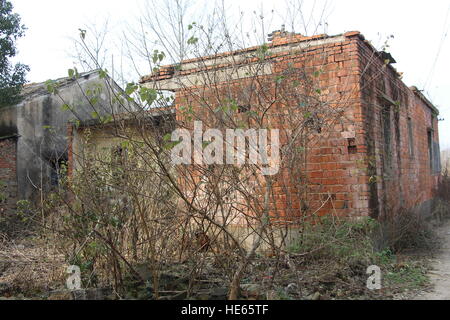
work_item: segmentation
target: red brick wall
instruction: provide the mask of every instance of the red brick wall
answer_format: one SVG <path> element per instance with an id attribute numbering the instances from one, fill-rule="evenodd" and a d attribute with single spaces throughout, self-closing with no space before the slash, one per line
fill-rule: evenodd
<path id="1" fill-rule="evenodd" d="M 7 212 L 11 209 L 15 208 L 17 200 L 17 184 L 16 161 L 16 138 L 10 138 L 8 139 L 0 140 L 0 214 Z"/>
<path id="2" fill-rule="evenodd" d="M 294 201 L 287 201 L 286 190 L 295 190 L 298 186 L 282 171 L 274 187 L 275 194 L 271 205 L 279 211 L 296 216 L 306 209 L 321 215 L 333 212 L 338 215 L 379 217 L 401 207 L 411 207 L 431 199 L 437 182 L 437 176 L 431 173 L 428 152 L 427 130 L 431 127 L 431 110 L 424 101 L 404 84 L 397 73 L 364 39 L 358 32 L 349 32 L 339 41 L 308 46 L 300 52 L 293 53 L 288 45 L 285 50 L 271 56 L 273 75 L 283 71 L 290 66 L 303 70 L 312 78 L 320 99 L 335 108 L 336 116 L 327 120 L 321 132 L 309 137 L 306 168 L 308 183 L 308 197 L 299 201 L 294 196 Z M 196 86 L 177 91 L 175 107 L 185 106 L 192 92 L 206 99 L 217 94 L 217 88 Z M 284 39 L 275 39 L 269 47 L 325 38 L 321 36 L 310 38 L 298 36 Z M 226 85 L 234 92 L 242 92 L 247 80 L 236 80 Z M 433 119 L 433 141 L 438 142 L 437 120 Z M 158 76 L 146 79 L 162 80 L 172 77 L 172 73 L 163 73 Z M 383 105 L 389 105 L 389 116 L 383 117 Z M 389 132 L 389 147 L 385 146 L 385 132 Z M 409 134 L 408 119 L 411 119 L 411 134 Z M 193 69 L 190 73 L 196 73 L 201 69 Z M 410 153 L 410 139 L 413 145 Z M 182 71 L 182 76 L 190 72 Z"/>
<path id="3" fill-rule="evenodd" d="M 362 40 L 358 40 L 358 52 L 362 65 L 368 66 L 361 74 L 361 83 L 363 118 L 366 135 L 366 141 L 371 179 L 369 184 L 372 215 L 376 217 L 390 214 L 401 207 L 410 208 L 432 199 L 434 189 L 437 185 L 437 179 L 438 175 L 431 172 L 429 155 L 427 129 L 434 127 L 433 141 L 439 143 L 437 118 L 433 116 L 433 127 L 432 123 L 432 110 L 422 99 L 403 83 L 396 71 L 392 67 L 387 65 L 380 59 L 374 59 L 372 49 Z M 386 131 L 389 131 L 390 147 L 386 147 Z M 381 98 L 384 94 L 387 99 Z"/>
<path id="4" fill-rule="evenodd" d="M 358 60 L 358 38 L 349 32 L 341 41 L 304 48 L 301 53 L 292 53 L 289 47 L 270 56 L 273 74 L 260 77 L 259 82 L 265 84 L 266 92 L 273 92 L 274 75 L 279 74 L 289 68 L 298 68 L 298 79 L 301 79 L 304 71 L 311 78 L 313 91 L 319 90 L 316 98 L 325 102 L 334 110 L 327 120 L 322 131 L 309 137 L 308 149 L 306 150 L 307 162 L 303 173 L 307 173 L 308 181 L 305 194 L 300 186 L 301 182 L 284 169 L 274 183 L 274 194 L 270 204 L 273 211 L 282 216 L 300 216 L 303 210 L 321 215 L 333 212 L 339 215 L 367 215 L 369 208 L 367 178 L 366 170 L 358 168 L 365 159 L 365 139 L 362 121 L 360 86 L 358 74 L 362 68 Z M 201 104 L 200 100 L 215 102 L 223 89 L 225 96 L 231 92 L 236 100 L 249 88 L 248 79 L 230 81 L 222 86 L 218 84 L 206 87 L 189 87 L 177 92 L 175 103 L 178 110 L 182 106 Z M 286 115 L 276 107 L 269 117 L 275 124 Z M 276 39 L 272 44 L 281 45 L 299 40 L 291 39 L 284 41 Z M 200 71 L 196 68 L 193 73 Z M 258 92 L 257 87 L 253 91 Z M 182 119 L 178 114 L 178 120 Z"/>
<path id="5" fill-rule="evenodd" d="M 364 132 L 361 121 L 360 98 L 360 84 L 358 75 L 362 67 L 358 60 L 357 47 L 358 40 L 353 33 L 346 33 L 344 42 L 338 42 L 318 48 L 309 48 L 315 55 L 306 54 L 306 66 L 312 65 L 316 67 L 311 70 L 307 68 L 307 72 L 322 71 L 319 77 L 319 85 L 321 92 L 321 98 L 339 111 L 325 130 L 313 137 L 308 158 L 308 173 L 311 190 L 310 196 L 311 200 L 310 207 L 314 210 L 322 208 L 317 212 L 322 215 L 332 212 L 342 216 L 356 216 L 367 215 L 369 205 L 367 199 L 367 172 L 362 168 L 365 154 Z M 303 57 L 298 57 L 294 59 L 303 59 Z"/>
<path id="6" fill-rule="evenodd" d="M 408 208 L 415 207 L 433 198 L 433 191 L 437 187 L 438 175 L 430 169 L 428 130 L 432 129 L 433 142 L 439 146 L 437 117 L 423 99 L 404 84 L 396 70 L 379 57 L 359 33 L 346 33 L 346 41 L 324 46 L 320 49 L 312 47 L 306 54 L 306 66 L 318 66 L 324 71 L 320 76 L 320 88 L 327 102 L 331 104 L 335 102 L 345 110 L 340 119 L 324 133 L 317 136 L 317 145 L 310 150 L 309 165 L 309 180 L 313 189 L 320 192 L 310 195 L 314 200 L 322 199 L 321 203 L 313 203 L 311 207 L 316 208 L 323 203 L 323 199 L 330 197 L 334 199 L 333 204 L 325 205 L 320 212 L 327 213 L 333 211 L 339 214 L 356 216 L 369 215 L 376 217 L 394 212 L 401 207 Z M 382 105 L 389 105 L 389 155 L 385 151 L 385 136 L 382 111 Z M 294 57 L 293 60 L 303 60 L 303 57 Z M 310 72 L 317 71 L 313 67 Z"/>

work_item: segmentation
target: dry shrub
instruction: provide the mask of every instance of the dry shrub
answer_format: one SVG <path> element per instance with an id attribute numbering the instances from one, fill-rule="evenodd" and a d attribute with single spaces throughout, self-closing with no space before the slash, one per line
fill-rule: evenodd
<path id="1" fill-rule="evenodd" d="M 439 179 L 437 187 L 435 191 L 435 197 L 436 201 L 433 210 L 433 217 L 439 226 L 440 225 L 447 220 L 450 216 L 450 173 L 446 167 Z"/>
<path id="2" fill-rule="evenodd" d="M 161 180 L 149 169 L 143 174 L 143 167 L 133 162 L 137 157 L 132 146 L 128 145 L 127 163 L 120 163 L 104 154 L 94 154 L 87 156 L 77 175 L 64 182 L 65 191 L 48 196 L 44 208 L 47 213 L 47 219 L 45 227 L 45 234 L 56 243 L 69 264 L 80 266 L 84 287 L 111 286 L 119 293 L 127 286 L 128 279 L 150 281 L 154 291 L 158 292 L 160 270 L 177 256 L 182 229 L 172 207 L 171 195 Z M 147 263 L 150 277 L 144 277 L 135 265 Z"/>
<path id="3" fill-rule="evenodd" d="M 347 263 L 361 262 L 366 264 L 370 264 L 374 252 L 372 244 L 372 234 L 379 224 L 374 220 L 369 218 L 365 218 L 354 221 L 349 219 L 342 219 L 332 216 L 326 216 L 320 218 L 319 222 L 311 223 L 305 222 L 302 231 L 298 240 L 291 246 L 290 250 L 308 259 L 319 260 L 332 260 Z"/>
<path id="4" fill-rule="evenodd" d="M 441 225 L 444 220 L 450 216 L 450 176 L 448 170 L 445 170 L 439 180 L 438 186 L 435 192 L 435 200 L 432 207 L 431 215 L 427 215 L 419 209 L 410 209 L 400 208 L 397 212 L 386 215 L 381 221 L 379 230 L 377 234 L 377 246 L 380 248 L 388 248 L 396 252 L 414 249 L 429 249 L 433 247 L 437 244 L 437 236 L 434 227 L 437 225 Z"/>
<path id="5" fill-rule="evenodd" d="M 50 291 L 55 289 L 59 289 L 65 282 L 65 265 L 62 256 L 57 254 L 52 247 L 48 246 L 44 243 L 40 243 L 35 239 L 24 241 L 18 244 L 13 240 L 6 238 L 3 244 L 0 236 L 0 296 L 13 296 L 17 298 L 24 297 L 41 297 Z"/>
<path id="6" fill-rule="evenodd" d="M 395 252 L 400 252 L 405 250 L 420 249 L 429 249 L 434 247 L 438 243 L 435 227 L 441 225 L 450 215 L 450 175 L 446 168 L 439 179 L 438 185 L 435 191 L 435 198 L 432 204 L 431 215 L 427 215 L 418 205 L 413 209 L 401 208 L 395 212 L 392 210 L 384 217 L 380 221 L 380 227 L 376 235 L 376 240 L 377 248 L 388 248 Z"/>
<path id="7" fill-rule="evenodd" d="M 448 169 L 449 168 L 446 168 L 440 178 L 439 181 L 438 187 L 436 193 L 437 197 L 445 201 L 450 202 L 450 173 Z"/>
<path id="8" fill-rule="evenodd" d="M 419 249 L 431 249 L 436 243 L 436 235 L 430 222 L 420 210 L 408 209 L 401 208 L 396 212 L 381 219 L 378 230 L 374 233 L 375 245 L 378 250 L 388 249 L 395 253 L 402 252 L 406 250 Z"/>

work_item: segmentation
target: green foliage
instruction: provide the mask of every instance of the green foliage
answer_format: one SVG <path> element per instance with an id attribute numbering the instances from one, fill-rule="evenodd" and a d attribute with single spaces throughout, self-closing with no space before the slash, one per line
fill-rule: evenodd
<path id="1" fill-rule="evenodd" d="M 269 49 L 268 45 L 266 44 L 264 44 L 258 48 L 256 52 L 256 56 L 261 60 L 263 60 L 269 56 L 270 54 L 268 49 Z"/>
<path id="2" fill-rule="evenodd" d="M 154 50 L 152 58 L 153 63 L 158 63 L 162 62 L 162 61 L 165 57 L 165 53 L 161 51 L 157 50 Z"/>
<path id="3" fill-rule="evenodd" d="M 314 222 L 305 222 L 300 236 L 298 240 L 292 244 L 289 250 L 295 253 L 308 253 L 312 258 L 321 259 L 331 259 L 335 261 L 350 262 L 354 261 L 368 263 L 372 263 L 375 259 L 371 236 L 378 224 L 374 219 L 366 218 L 356 222 L 350 220 L 336 221 L 331 217 L 325 216 Z"/>
<path id="4" fill-rule="evenodd" d="M 194 36 L 193 36 L 189 38 L 187 42 L 189 45 L 193 45 L 197 43 L 199 39 Z"/>
<path id="5" fill-rule="evenodd" d="M 196 22 L 192 22 L 192 23 L 188 25 L 188 30 L 192 30 L 194 27 L 195 25 L 196 27 Z"/>
<path id="6" fill-rule="evenodd" d="M 68 72 L 68 77 L 71 78 L 78 78 L 79 74 L 76 68 L 72 69 L 69 69 Z"/>
<path id="7" fill-rule="evenodd" d="M 277 84 L 281 84 L 285 78 L 285 76 L 280 75 L 275 77 L 275 81 Z"/>
<path id="8" fill-rule="evenodd" d="M 163 149 L 169 150 L 173 149 L 175 146 L 181 143 L 181 141 L 170 141 L 166 143 L 165 143 L 163 147 L 165 148 Z"/>
<path id="9" fill-rule="evenodd" d="M 9 61 L 17 54 L 16 45 L 16 40 L 24 35 L 25 27 L 21 23 L 20 15 L 12 12 L 13 6 L 9 1 L 4 0 L 0 0 L 0 107 L 11 105 L 17 103 L 20 97 L 20 93 L 22 86 L 26 81 L 25 77 L 27 72 L 29 71 L 29 67 L 23 64 L 18 63 L 13 66 Z"/>
<path id="10" fill-rule="evenodd" d="M 70 105 L 66 104 L 64 104 L 61 106 L 61 110 L 64 111 L 69 111 L 73 110 L 73 109 Z"/>
<path id="11" fill-rule="evenodd" d="M 382 265 L 386 265 L 394 262 L 395 258 L 395 256 L 393 252 L 389 249 L 386 249 L 379 252 L 376 252 L 375 255 L 378 261 L 378 263 Z"/>
<path id="12" fill-rule="evenodd" d="M 19 200 L 16 204 L 17 206 L 16 213 L 19 218 L 22 222 L 27 222 L 30 218 L 32 214 L 32 207 L 31 203 L 27 200 Z"/>
<path id="13" fill-rule="evenodd" d="M 99 78 L 101 79 L 105 79 L 107 77 L 108 71 L 105 69 L 100 69 L 99 72 Z"/>
<path id="14" fill-rule="evenodd" d="M 181 114 L 185 117 L 186 121 L 191 121 L 193 119 L 194 111 L 193 106 L 187 106 L 189 107 L 181 106 L 180 105 L 179 111 L 180 109 Z"/>
<path id="15" fill-rule="evenodd" d="M 58 90 L 57 91 L 58 86 L 57 82 L 54 80 L 48 79 L 45 83 L 47 91 L 51 94 L 57 94 Z"/>
<path id="16" fill-rule="evenodd" d="M 387 272 L 384 277 L 385 285 L 391 287 L 406 287 L 414 289 L 415 288 L 421 287 L 428 283 L 429 280 L 426 274 L 426 269 L 418 264 L 416 263 L 406 263 L 398 266 Z"/>
<path id="17" fill-rule="evenodd" d="M 150 89 L 145 87 L 141 87 L 139 90 L 139 95 L 142 101 L 148 103 L 146 104 L 151 105 L 157 99 L 158 95 L 157 91 L 154 89 Z"/>
<path id="18" fill-rule="evenodd" d="M 77 119 L 72 119 L 68 121 L 73 124 L 76 128 L 79 128 L 81 124 L 81 121 Z"/>
<path id="19" fill-rule="evenodd" d="M 127 101 L 135 102 L 135 99 L 140 99 L 140 102 L 144 105 L 151 106 L 155 103 L 160 103 L 163 105 L 173 100 L 173 97 L 166 97 L 162 92 L 152 88 L 148 88 L 140 85 L 136 83 L 132 82 L 127 84 L 125 89 L 122 95 Z M 120 102 L 123 103 L 123 101 Z"/>
<path id="20" fill-rule="evenodd" d="M 126 95 L 131 95 L 139 88 L 137 84 L 135 83 L 128 83 L 126 86 L 125 91 Z"/>
<path id="21" fill-rule="evenodd" d="M 389 291 L 395 291 L 407 289 L 416 289 L 427 284 L 428 280 L 426 273 L 426 267 L 418 261 L 403 257 L 402 262 L 398 262 L 399 258 L 390 248 L 386 247 L 377 249 L 375 245 L 377 233 L 382 225 L 378 221 L 368 218 L 356 221 L 345 220 L 339 221 L 331 217 L 327 216 L 321 218 L 317 221 L 306 221 L 300 234 L 300 238 L 288 248 L 291 253 L 302 255 L 309 263 L 307 268 L 316 264 L 323 264 L 334 266 L 340 270 L 352 270 L 351 276 L 359 275 L 364 282 L 367 278 L 366 268 L 371 265 L 376 265 L 380 267 L 382 272 L 382 287 Z"/>
<path id="22" fill-rule="evenodd" d="M 152 255 L 159 254 L 160 247 L 166 245 L 166 240 L 158 236 L 167 228 L 174 228 L 172 194 L 167 184 L 154 173 L 155 168 L 140 157 L 147 152 L 146 143 L 125 139 L 98 149 L 92 141 L 96 137 L 94 132 L 86 128 L 80 146 L 84 160 L 71 176 L 61 181 L 60 188 L 53 193 L 47 194 L 43 210 L 50 220 L 55 219 L 58 231 L 54 236 L 69 264 L 78 265 L 81 270 L 83 287 L 91 287 L 101 283 L 107 285 L 114 285 L 115 289 L 124 290 L 122 279 L 130 272 L 130 265 L 136 261 L 147 261 L 152 259 L 154 265 L 158 263 Z M 74 196 L 71 202 L 66 201 L 68 192 Z M 131 271 L 134 280 L 141 280 Z M 171 136 L 166 136 L 163 140 L 168 141 Z M 174 252 L 171 247 L 168 252 Z"/>

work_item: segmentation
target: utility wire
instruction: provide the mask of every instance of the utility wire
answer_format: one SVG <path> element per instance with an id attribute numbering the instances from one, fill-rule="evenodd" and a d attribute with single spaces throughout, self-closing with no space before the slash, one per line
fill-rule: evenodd
<path id="1" fill-rule="evenodd" d="M 428 85 L 432 83 L 435 72 L 436 66 L 441 52 L 445 41 L 447 37 L 450 25 L 448 25 L 448 20 L 450 12 L 450 4 L 446 14 L 443 30 L 443 33 L 440 42 L 436 56 L 429 74 L 424 84 L 423 89 L 425 91 Z"/>

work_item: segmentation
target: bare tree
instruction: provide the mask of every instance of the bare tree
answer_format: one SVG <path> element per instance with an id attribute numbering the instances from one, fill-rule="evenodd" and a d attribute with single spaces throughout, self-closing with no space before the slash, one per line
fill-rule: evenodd
<path id="1" fill-rule="evenodd" d="M 159 3 L 150 2 L 135 31 L 126 41 L 126 56 L 138 74 L 142 74 L 141 62 L 146 61 L 145 76 L 140 84 L 129 83 L 122 94 L 114 94 L 114 102 L 123 103 L 134 98 L 150 107 L 160 107 L 99 120 L 93 128 L 86 124 L 75 125 L 82 147 L 73 152 L 80 162 L 65 186 L 73 196 L 69 199 L 61 195 L 56 202 L 68 219 L 57 227 L 68 238 L 74 259 L 82 254 L 92 261 L 92 273 L 96 267 L 103 270 L 103 276 L 114 275 L 113 283 L 117 289 L 123 285 L 123 269 L 129 269 L 136 277 L 140 277 L 134 263 L 150 260 L 152 266 L 153 286 L 158 297 L 159 277 L 164 264 L 180 260 L 189 265 L 189 293 L 211 257 L 220 269 L 220 275 L 229 285 L 229 299 L 238 299 L 242 280 L 261 252 L 268 252 L 274 257 L 276 266 L 271 276 L 275 277 L 291 237 L 301 232 L 304 222 L 314 220 L 325 207 L 332 209 L 332 197 L 313 198 L 307 174 L 310 152 L 320 146 L 334 126 L 347 124 L 346 112 L 352 90 L 329 97 L 321 91 L 323 66 L 327 61 L 326 54 L 316 56 L 313 65 L 306 54 L 313 40 L 306 40 L 294 50 L 286 49 L 285 57 L 279 58 L 273 46 L 266 43 L 266 37 L 276 12 L 266 17 L 263 12 L 231 16 L 224 2 L 220 2 L 211 10 L 194 20 L 189 14 L 193 3 L 178 0 L 165 2 L 161 9 Z M 171 160 L 182 142 L 197 145 L 196 136 L 175 137 L 170 130 L 177 129 L 195 133 L 195 123 L 201 123 L 200 136 L 208 129 L 216 129 L 215 134 L 200 142 L 200 149 L 194 147 L 193 162 L 175 165 Z M 86 31 L 82 30 L 79 45 L 88 55 L 78 55 L 88 66 L 102 67 L 104 34 L 94 35 L 94 43 L 88 44 Z M 223 142 L 222 146 L 236 155 L 230 157 L 232 163 L 218 161 L 226 156 L 213 147 L 219 137 L 237 129 L 250 135 L 241 139 L 244 155 L 234 139 Z M 109 139 L 116 143 L 105 152 L 97 149 L 95 133 L 107 129 Z M 289 39 L 294 43 L 303 36 L 282 29 L 272 34 L 272 40 Z M 291 13 L 290 24 L 298 17 L 306 24 L 300 1 Z M 253 136 L 279 129 L 280 161 L 276 162 L 277 136 Z M 208 152 L 213 161 L 195 161 L 195 152 Z M 167 95 L 168 89 L 176 92 L 176 98 Z M 311 21 L 305 30 L 314 22 L 317 28 L 325 24 Z M 275 165 L 277 170 L 267 173 Z"/>

